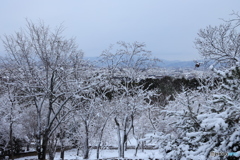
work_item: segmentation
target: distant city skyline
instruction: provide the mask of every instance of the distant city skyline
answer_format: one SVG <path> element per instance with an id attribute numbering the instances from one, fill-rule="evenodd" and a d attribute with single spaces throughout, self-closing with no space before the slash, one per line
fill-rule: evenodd
<path id="1" fill-rule="evenodd" d="M 114 44 L 118 41 L 123 41 L 131 43 L 135 41 L 142 42 L 146 44 L 148 50 L 152 51 L 153 56 L 157 57 L 164 60 L 173 60 L 188 61 L 201 59 L 201 58 L 194 46 L 194 40 L 197 36 L 198 31 L 209 25 L 214 26 L 223 23 L 222 18 L 227 20 L 231 18 L 230 14 L 234 11 L 239 12 L 240 0 L 233 0 L 229 1 L 223 0 L 203 0 L 199 1 L 187 0 L 149 0 L 123 0 L 119 1 L 103 0 L 80 0 L 76 1 L 72 0 L 67 1 L 61 0 L 50 0 L 52 1 L 42 0 L 35 1 L 29 0 L 12 0 L 10 1 L 2 1 L 0 7 L 0 36 L 2 39 L 4 34 L 8 35 L 13 34 L 26 26 L 26 19 L 38 23 L 39 19 L 43 21 L 53 29 L 61 24 L 66 28 L 63 35 L 69 38 L 76 37 L 76 42 L 84 52 L 86 57 L 96 57 L 100 55 L 102 51 L 108 48 L 110 44 Z M 5 53 L 2 42 L 0 42 L 0 53 Z"/>

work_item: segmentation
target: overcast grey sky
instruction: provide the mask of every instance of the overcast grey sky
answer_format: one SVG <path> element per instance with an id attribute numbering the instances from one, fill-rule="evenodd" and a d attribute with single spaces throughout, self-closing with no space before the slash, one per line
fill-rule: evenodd
<path id="1" fill-rule="evenodd" d="M 53 28 L 62 23 L 66 28 L 64 35 L 68 37 L 75 37 L 80 49 L 84 51 L 86 57 L 99 56 L 104 49 L 108 48 L 109 45 L 118 41 L 135 42 L 133 41 L 145 42 L 148 50 L 151 50 L 153 55 L 161 59 L 172 60 L 195 60 L 200 59 L 198 52 L 194 47 L 193 41 L 197 36 L 199 29 L 204 28 L 209 25 L 218 25 L 223 22 L 219 18 L 230 19 L 232 11 L 240 11 L 240 0 L 2 0 L 0 7 L 0 37 L 4 34 L 11 34 L 25 26 L 27 18 L 37 23 L 39 19 L 43 20 L 46 24 Z M 0 53 L 5 52 L 2 44 L 0 42 Z"/>

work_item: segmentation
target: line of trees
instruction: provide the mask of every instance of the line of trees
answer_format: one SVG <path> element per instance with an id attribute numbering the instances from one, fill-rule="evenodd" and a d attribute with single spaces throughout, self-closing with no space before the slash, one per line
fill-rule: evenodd
<path id="1" fill-rule="evenodd" d="M 88 159 L 91 146 L 97 146 L 97 158 L 99 158 L 99 153 L 102 146 L 111 146 L 117 138 L 119 157 L 123 158 L 130 138 L 134 138 L 137 143 L 135 155 L 139 145 L 146 141 L 155 142 L 166 159 L 173 159 L 196 158 L 205 159 L 209 157 L 211 152 L 235 152 L 240 151 L 239 142 L 239 118 L 240 113 L 239 104 L 239 77 L 240 40 L 238 30 L 240 19 L 238 13 L 233 13 L 237 18 L 226 22 L 222 25 L 215 27 L 210 26 L 205 29 L 199 31 L 199 36 L 195 42 L 197 48 L 206 61 L 215 63 L 211 66 L 212 76 L 204 79 L 194 79 L 190 80 L 165 77 L 159 80 L 142 79 L 148 69 L 154 67 L 159 60 L 151 57 L 151 52 L 146 49 L 146 45 L 140 42 L 128 43 L 121 41 L 103 51 L 100 57 L 100 61 L 105 67 L 100 69 L 83 59 L 83 51 L 79 50 L 74 39 L 68 39 L 63 36 L 63 25 L 52 30 L 42 22 L 36 24 L 28 20 L 25 28 L 12 35 L 5 35 L 2 41 L 7 52 L 8 56 L 1 59 L 0 124 L 0 148 L 3 153 L 10 145 L 11 160 L 21 141 L 28 145 L 35 140 L 38 159 L 45 160 L 48 152 L 50 160 L 54 160 L 56 148 L 60 146 L 61 158 L 64 159 L 64 150 L 69 146 L 78 148 L 78 154 L 82 154 L 84 159 Z M 223 68 L 214 68 L 219 65 Z"/>
<path id="2" fill-rule="evenodd" d="M 54 159 L 57 146 L 60 146 L 61 154 L 61 158 L 64 159 L 64 151 L 66 146 L 75 146 L 81 151 L 84 159 L 88 159 L 90 146 L 95 145 L 98 147 L 97 158 L 99 158 L 99 150 L 107 135 L 113 133 L 104 133 L 111 130 L 118 139 L 119 157 L 124 157 L 124 152 L 126 147 L 129 134 L 133 130 L 136 120 L 142 115 L 144 111 L 152 106 L 151 99 L 156 93 L 146 88 L 145 89 L 143 84 L 137 84 L 143 73 L 149 68 L 153 66 L 158 59 L 152 59 L 150 51 L 146 50 L 146 44 L 137 42 L 132 43 L 118 42 L 115 46 L 111 45 L 108 49 L 103 52 L 101 56 L 101 62 L 107 64 L 107 67 L 100 72 L 90 63 L 83 59 L 83 52 L 79 50 L 74 39 L 68 39 L 63 36 L 63 25 L 52 30 L 42 22 L 36 24 L 28 20 L 26 27 L 12 35 L 5 35 L 2 41 L 8 54 L 7 56 L 1 59 L 1 122 L 0 141 L 2 153 L 9 145 L 12 159 L 15 150 L 13 141 L 17 138 L 29 144 L 35 140 L 38 159 L 45 160 L 47 152 L 49 153 L 49 159 Z M 123 79 L 116 79 L 116 72 L 121 72 Z"/>

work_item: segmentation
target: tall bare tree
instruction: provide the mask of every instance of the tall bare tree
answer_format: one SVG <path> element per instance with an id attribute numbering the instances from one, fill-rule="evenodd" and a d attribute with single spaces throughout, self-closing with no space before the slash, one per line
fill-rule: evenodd
<path id="1" fill-rule="evenodd" d="M 10 75 L 15 75 L 10 77 L 14 81 L 10 84 L 17 87 L 22 92 L 18 96 L 25 102 L 27 107 L 35 107 L 35 111 L 37 114 L 37 143 L 38 159 L 42 160 L 46 159 L 46 152 L 49 139 L 61 123 L 74 108 L 75 107 L 68 104 L 69 100 L 77 93 L 84 89 L 79 86 L 74 88 L 72 84 L 76 85 L 80 81 L 74 77 L 75 71 L 79 71 L 81 60 L 83 53 L 75 43 L 75 39 L 67 39 L 61 35 L 64 29 L 63 26 L 57 27 L 53 31 L 41 21 L 37 24 L 27 20 L 26 28 L 22 29 L 18 32 L 12 35 L 5 35 L 3 39 L 3 43 L 8 55 L 3 61 L 5 69 Z M 62 110 L 66 111 L 59 117 Z"/>
<path id="2" fill-rule="evenodd" d="M 124 158 L 124 152 L 126 147 L 127 139 L 131 130 L 134 128 L 133 122 L 136 115 L 136 113 L 149 107 L 150 98 L 153 93 L 147 91 L 147 89 L 143 89 L 143 85 L 138 85 L 138 81 L 144 77 L 148 69 L 155 66 L 160 60 L 156 58 L 152 58 L 151 52 L 146 49 L 145 43 L 136 42 L 128 43 L 121 41 L 117 42 L 117 46 L 111 45 L 108 50 L 103 51 L 101 57 L 101 61 L 107 64 L 108 74 L 109 80 L 113 86 L 113 88 L 115 87 L 117 91 L 115 92 L 113 101 L 115 101 L 115 114 L 114 121 L 116 125 L 117 129 L 118 145 L 119 157 Z"/>
<path id="3" fill-rule="evenodd" d="M 110 47 L 102 52 L 101 56 L 101 62 L 102 62 L 106 65 L 111 77 L 112 78 L 118 74 L 120 73 L 133 79 L 137 78 L 149 68 L 157 66 L 157 62 L 161 61 L 157 58 L 152 57 L 151 51 L 147 50 L 146 48 L 146 44 L 141 42 L 139 42 L 127 43 L 123 41 L 120 41 L 115 44 L 117 45 L 110 45 Z"/>

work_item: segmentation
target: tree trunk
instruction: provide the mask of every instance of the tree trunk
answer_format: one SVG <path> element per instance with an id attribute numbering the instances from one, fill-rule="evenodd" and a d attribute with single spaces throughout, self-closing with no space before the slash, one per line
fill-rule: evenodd
<path id="1" fill-rule="evenodd" d="M 57 136 L 54 135 L 52 136 L 51 137 L 48 141 L 48 148 L 49 160 L 54 160 L 55 155 L 57 147 L 58 140 Z"/>
<path id="2" fill-rule="evenodd" d="M 64 156 L 65 148 L 64 144 L 65 132 L 61 127 L 60 130 L 60 145 L 61 143 L 60 157 L 61 159 L 64 160 Z"/>
<path id="3" fill-rule="evenodd" d="M 79 156 L 79 154 L 80 148 L 78 146 L 77 152 L 77 156 Z"/>
<path id="4" fill-rule="evenodd" d="M 40 156 L 40 160 L 46 160 L 46 156 L 47 146 L 47 141 L 44 142 L 44 140 L 42 146 L 42 151 L 40 152 L 41 158 Z"/>
<path id="5" fill-rule="evenodd" d="M 36 107 L 37 111 L 37 145 L 38 159 L 40 160 L 42 157 L 42 152 L 41 154 L 42 148 L 42 143 L 41 128 L 41 112 L 36 104 L 37 108 Z"/>
<path id="6" fill-rule="evenodd" d="M 85 127 L 85 137 L 83 149 L 84 149 L 83 154 L 83 159 L 88 159 L 89 157 L 89 139 L 88 126 L 87 121 L 84 121 Z"/>
<path id="7" fill-rule="evenodd" d="M 65 150 L 63 146 L 61 149 L 60 158 L 63 160 L 64 160 L 64 152 Z"/>
<path id="8" fill-rule="evenodd" d="M 30 143 L 27 144 L 27 149 L 25 150 L 29 151 L 30 149 Z"/>
<path id="9" fill-rule="evenodd" d="M 128 116 L 126 115 L 124 119 L 124 121 L 123 126 L 124 124 L 123 128 L 124 127 L 122 140 L 121 144 L 122 142 L 121 146 L 122 146 L 121 150 L 121 154 L 120 157 L 123 158 L 124 158 L 125 146 L 125 145 L 127 141 L 127 133 L 128 135 L 127 130 L 127 126 Z"/>
<path id="10" fill-rule="evenodd" d="M 141 146 L 142 152 L 144 152 L 144 149 L 145 141 L 142 141 Z"/>
<path id="11" fill-rule="evenodd" d="M 121 140 L 120 128 L 120 124 L 118 122 L 116 116 L 114 119 L 117 126 L 117 130 L 118 140 L 118 153 L 119 157 L 124 158 L 120 156 L 123 154 L 122 153 L 122 149 Z"/>
<path id="12" fill-rule="evenodd" d="M 38 159 L 41 160 L 46 160 L 46 154 L 47 148 L 48 138 L 44 137 L 43 136 L 42 142 L 38 148 Z M 40 140 L 41 142 L 41 139 Z"/>
<path id="13" fill-rule="evenodd" d="M 97 149 L 96 158 L 99 159 L 99 153 L 100 155 L 99 151 L 100 152 L 101 141 L 100 141 L 97 146 Z"/>
<path id="14" fill-rule="evenodd" d="M 14 154 L 13 141 L 13 129 L 12 128 L 13 122 L 11 122 L 10 125 L 10 139 L 11 153 L 11 159 L 14 160 Z"/>
<path id="15" fill-rule="evenodd" d="M 124 148 L 125 146 L 124 150 L 127 151 L 127 142 L 126 140 L 125 144 Z"/>
<path id="16" fill-rule="evenodd" d="M 37 148 L 36 149 L 38 154 L 38 158 L 39 160 L 41 156 L 40 151 L 41 153 L 41 136 L 38 132 L 37 137 Z"/>
<path id="17" fill-rule="evenodd" d="M 121 146 L 120 157 L 123 158 L 124 158 L 124 143 L 122 141 Z"/>
<path id="18" fill-rule="evenodd" d="M 125 129 L 124 131 L 121 144 L 121 152 L 120 157 L 123 158 L 124 158 L 125 154 L 124 156 L 125 152 L 125 145 L 127 140 L 127 136 L 126 131 Z"/>
<path id="19" fill-rule="evenodd" d="M 104 129 L 110 116 L 113 112 L 107 117 L 107 118 L 104 123 L 101 130 L 100 134 L 99 141 L 97 148 L 97 154 L 96 158 L 99 159 L 99 154 L 102 140 Z"/>
<path id="20" fill-rule="evenodd" d="M 137 147 L 136 145 L 134 156 L 137 156 L 137 152 L 139 147 L 139 142 L 137 142 Z"/>
<path id="21" fill-rule="evenodd" d="M 122 139 L 121 136 L 120 129 L 120 125 L 117 120 L 116 117 L 114 119 L 117 126 L 118 142 L 118 147 L 119 157 L 124 158 L 125 147 L 127 140 L 128 133 L 129 133 L 131 129 L 133 124 L 132 123 L 129 129 L 128 127 L 128 132 L 127 130 L 127 126 L 128 116 L 126 115 L 124 119 L 123 128 L 124 128 L 123 130 Z M 133 123 L 133 119 L 132 122 Z"/>

